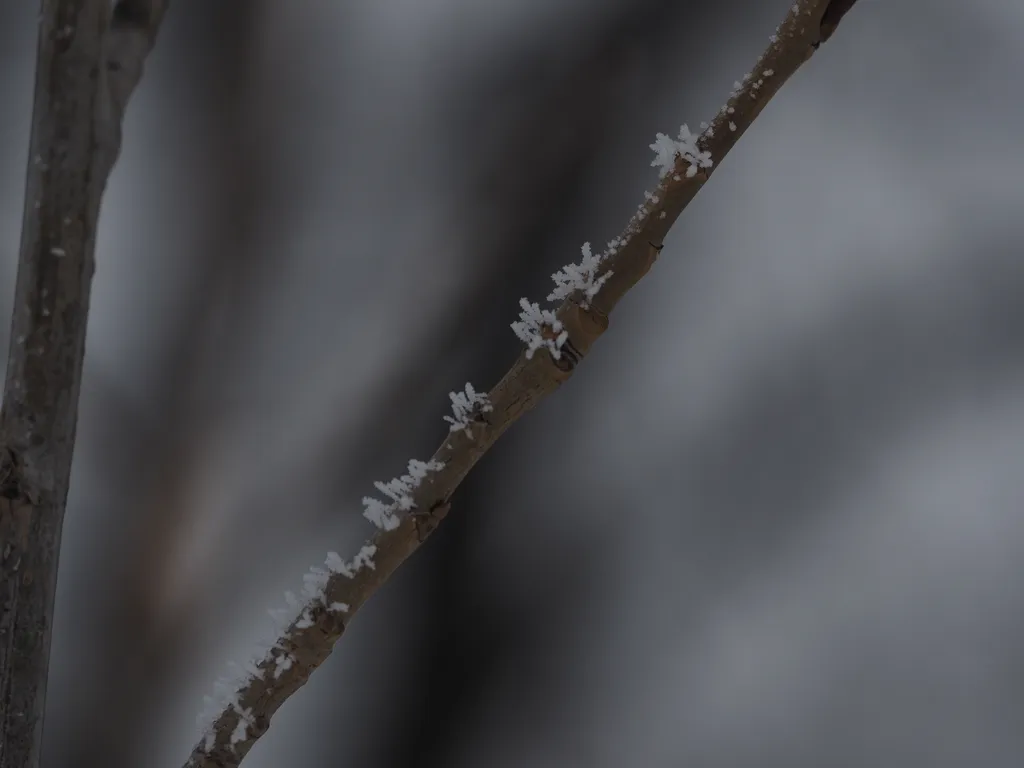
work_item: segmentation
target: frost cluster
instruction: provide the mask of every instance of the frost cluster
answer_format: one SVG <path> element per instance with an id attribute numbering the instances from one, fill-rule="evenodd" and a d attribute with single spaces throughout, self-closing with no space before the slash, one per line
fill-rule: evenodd
<path id="1" fill-rule="evenodd" d="M 603 262 L 625 244 L 625 238 L 617 237 L 608 243 L 608 247 L 603 253 L 594 255 L 589 242 L 583 244 L 581 251 L 582 257 L 580 262 L 567 265 L 551 276 L 556 287 L 547 297 L 548 302 L 556 302 L 578 293 L 581 297 L 581 305 L 586 308 L 612 274 L 611 270 L 600 271 Z M 527 345 L 526 355 L 529 360 L 538 349 L 546 348 L 556 361 L 561 355 L 561 349 L 568 337 L 568 333 L 554 311 L 540 308 L 539 303 L 532 303 L 523 297 L 520 301 L 521 311 L 518 320 L 511 325 L 515 335 Z"/>
<path id="2" fill-rule="evenodd" d="M 663 178 L 673 171 L 678 157 L 690 163 L 685 173 L 688 178 L 695 176 L 699 168 L 711 168 L 713 163 L 709 152 L 700 150 L 697 144 L 698 136 L 691 134 L 687 125 L 683 124 L 680 129 L 677 139 L 673 139 L 666 134 L 658 133 L 655 142 L 649 146 L 655 153 L 655 159 L 651 162 L 652 166 L 659 167 L 659 176 Z"/>
<path id="3" fill-rule="evenodd" d="M 346 562 L 335 552 L 328 552 L 324 566 L 313 566 L 305 576 L 301 600 L 292 592 L 284 592 L 287 608 L 268 611 L 275 624 L 275 637 L 245 665 L 231 664 L 233 676 L 219 678 L 214 685 L 214 695 L 204 697 L 204 708 L 197 719 L 203 738 L 203 750 L 209 754 L 216 744 L 215 722 L 225 711 L 232 710 L 239 720 L 229 737 L 231 747 L 247 740 L 249 730 L 255 722 L 251 709 L 241 706 L 241 693 L 254 679 L 264 679 L 269 671 L 275 680 L 294 665 L 295 659 L 283 646 L 291 628 L 304 629 L 313 625 L 312 610 L 321 605 L 329 611 L 347 613 L 351 606 L 340 602 L 326 603 L 326 589 L 332 574 L 352 579 L 360 569 L 375 567 L 372 557 L 377 551 L 373 544 L 365 544 L 351 561 Z"/>
<path id="4" fill-rule="evenodd" d="M 363 515 L 378 528 L 388 531 L 396 529 L 400 522 L 399 513 L 411 511 L 416 506 L 411 494 L 420 484 L 430 471 L 440 471 L 444 463 L 433 460 L 425 462 L 413 459 L 409 461 L 407 474 L 384 483 L 379 481 L 374 484 L 378 491 L 391 501 L 385 501 L 372 497 L 363 497 L 364 510 Z"/>
<path id="5" fill-rule="evenodd" d="M 521 310 L 518 320 L 511 325 L 515 335 L 527 345 L 526 358 L 530 359 L 539 348 L 547 348 L 554 359 L 559 359 L 561 355 L 560 349 L 569 336 L 553 311 L 540 308 L 538 303 L 531 303 L 525 298 L 520 298 Z"/>
<path id="6" fill-rule="evenodd" d="M 611 272 L 598 275 L 599 268 L 604 258 L 604 254 L 595 256 L 592 252 L 590 243 L 586 241 L 581 248 L 582 258 L 579 264 L 573 263 L 566 266 L 551 276 L 557 286 L 547 297 L 548 301 L 560 301 L 578 291 L 582 292 L 584 299 L 584 306 L 587 306 L 610 276 Z"/>
<path id="7" fill-rule="evenodd" d="M 452 405 L 453 416 L 444 415 L 444 420 L 450 424 L 450 433 L 465 430 L 468 436 L 473 437 L 469 427 L 477 408 L 482 412 L 491 412 L 493 408 L 486 393 L 477 393 L 471 384 L 467 382 L 463 392 L 451 392 L 449 395 Z"/>
<path id="8" fill-rule="evenodd" d="M 581 262 L 567 265 L 554 274 L 555 289 L 548 295 L 548 301 L 560 301 L 574 295 L 581 295 L 581 305 L 586 309 L 612 274 L 610 270 L 600 270 L 604 260 L 625 244 L 624 238 L 615 238 L 603 254 L 594 254 L 589 243 L 583 243 Z M 522 298 L 519 319 L 511 325 L 515 334 L 526 346 L 526 357 L 531 358 L 538 349 L 546 348 L 554 359 L 559 359 L 568 334 L 554 312 Z M 658 167 L 661 179 L 673 172 L 678 159 L 684 159 L 689 165 L 685 172 L 687 177 L 694 177 L 699 169 L 713 167 L 710 152 L 701 150 L 698 144 L 698 136 L 693 135 L 684 123 L 675 139 L 661 133 L 657 133 L 655 142 L 649 146 L 655 151 L 655 158 L 650 165 Z M 638 208 L 639 219 L 635 218 L 627 232 L 627 238 L 639 230 L 642 219 L 650 214 L 649 204 L 657 204 L 661 201 L 656 194 L 646 193 L 647 203 Z M 702 126 L 708 136 L 713 135 L 710 126 Z M 658 218 L 666 217 L 663 210 Z M 673 179 L 680 181 L 677 174 Z"/>
<path id="9" fill-rule="evenodd" d="M 346 561 L 335 552 L 329 552 L 323 566 L 312 566 L 304 576 L 301 596 L 285 591 L 286 608 L 268 611 L 276 626 L 274 636 L 254 658 L 243 666 L 232 664 L 234 672 L 231 678 L 221 678 L 216 682 L 214 696 L 205 697 L 205 707 L 198 720 L 203 733 L 203 750 L 209 754 L 216 745 L 215 723 L 227 711 L 235 712 L 237 723 L 230 736 L 229 742 L 232 747 L 247 740 L 249 732 L 255 721 L 251 709 L 241 706 L 241 694 L 256 679 L 268 681 L 268 674 L 275 680 L 295 665 L 296 660 L 286 646 L 293 633 L 314 626 L 314 610 L 323 609 L 335 613 L 346 613 L 351 609 L 348 604 L 336 601 L 328 602 L 327 589 L 333 576 L 354 578 L 361 569 L 374 569 L 375 545 L 365 544 L 351 561 Z M 364 515 L 379 528 L 393 531 L 399 524 L 399 515 L 416 507 L 412 494 L 430 472 L 442 470 L 443 462 L 410 460 L 407 474 L 389 481 L 375 483 L 376 489 L 389 500 L 368 497 L 363 499 Z M 486 410 L 490 408 L 486 395 L 476 393 L 468 383 L 464 393 L 452 394 L 454 419 L 449 417 L 454 429 L 456 423 L 467 423 L 474 406 Z"/>

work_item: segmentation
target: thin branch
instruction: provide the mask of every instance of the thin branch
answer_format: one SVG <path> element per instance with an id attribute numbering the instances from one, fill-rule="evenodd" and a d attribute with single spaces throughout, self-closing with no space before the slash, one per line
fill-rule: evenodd
<path id="1" fill-rule="evenodd" d="M 514 54 L 501 71 L 474 83 L 473 92 L 512 91 L 509 107 L 497 111 L 502 140 L 480 160 L 474 157 L 474 174 L 458 210 L 476 225 L 471 238 L 489 257 L 474 267 L 480 276 L 453 301 L 429 335 L 432 343 L 421 345 L 386 374 L 354 428 L 345 418 L 317 450 L 320 458 L 309 471 L 315 482 L 327 475 L 330 494 L 347 492 L 353 480 L 392 451 L 394 430 L 424 423 L 422 401 L 445 393 L 450 383 L 449 370 L 471 357 L 475 371 L 496 376 L 506 369 L 507 349 L 497 342 L 508 330 L 500 322 L 506 309 L 494 297 L 518 296 L 526 283 L 538 284 L 551 259 L 550 245 L 563 229 L 566 207 L 579 206 L 586 175 L 608 152 L 608 135 L 628 101 L 624 76 L 639 58 L 650 68 L 647 87 L 667 79 L 666 53 L 685 24 L 700 26 L 724 10 L 681 0 L 624 0 L 620 9 L 605 20 L 564 64 L 536 66 L 547 58 L 531 48 Z M 495 98 L 476 99 L 483 106 L 462 117 L 475 135 L 495 109 Z M 360 446 L 351 463 L 339 469 L 335 456 L 352 445 Z M 460 152 L 470 138 L 461 125 L 454 133 Z"/>
<path id="2" fill-rule="evenodd" d="M 289 595 L 294 617 L 262 658 L 250 664 L 237 687 L 224 686 L 224 705 L 213 712 L 204 736 L 185 764 L 187 768 L 226 768 L 237 766 L 268 727 L 272 716 L 329 655 L 353 615 L 446 517 L 454 491 L 485 452 L 519 418 L 564 384 L 608 324 L 608 316 L 618 302 L 652 268 L 670 228 L 712 173 L 711 159 L 718 165 L 778 90 L 816 50 L 824 35 L 830 35 L 839 19 L 829 16 L 830 29 L 822 25 L 830 0 L 801 0 L 794 5 L 753 69 L 736 88 L 711 125 L 698 138 L 682 134 L 678 143 L 661 135 L 655 146 L 667 163 L 661 183 L 606 252 L 596 257 L 585 248 L 583 263 L 565 271 L 573 289 L 567 294 L 558 288 L 551 296 L 565 299 L 554 313 L 526 303 L 517 330 L 529 347 L 486 397 L 469 389 L 453 398 L 457 423 L 429 462 L 410 462 L 409 474 L 377 487 L 392 503 L 366 499 L 366 515 L 382 529 L 348 564 L 331 552 L 324 568 L 315 568 L 307 575 L 304 604 Z"/>
<path id="3" fill-rule="evenodd" d="M 96 234 L 102 194 L 121 146 L 121 127 L 128 98 L 141 77 L 144 59 L 152 47 L 167 0 L 121 0 L 111 13 L 109 0 L 43 0 L 39 31 L 36 77 L 23 224 L 6 381 L 0 419 L 0 728 L 0 768 L 37 768 L 39 761 L 58 557 L 76 428 Z"/>

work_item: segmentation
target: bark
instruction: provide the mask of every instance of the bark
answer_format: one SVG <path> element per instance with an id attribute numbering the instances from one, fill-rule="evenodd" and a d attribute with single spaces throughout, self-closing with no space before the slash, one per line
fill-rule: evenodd
<path id="1" fill-rule="evenodd" d="M 100 201 L 121 144 L 121 125 L 127 100 L 141 76 L 143 61 L 153 43 L 165 6 L 164 0 L 121 0 L 111 13 L 109 0 L 43 0 L 40 18 L 36 76 L 23 223 L 3 405 L 0 409 L 0 711 L 0 768 L 37 768 L 39 762 L 60 539 L 71 470 Z"/>

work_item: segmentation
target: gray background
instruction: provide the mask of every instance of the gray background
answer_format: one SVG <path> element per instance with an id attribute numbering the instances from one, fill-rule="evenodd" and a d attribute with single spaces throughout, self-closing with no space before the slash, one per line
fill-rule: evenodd
<path id="1" fill-rule="evenodd" d="M 456 496 L 452 516 L 426 548 L 365 608 L 331 659 L 283 709 L 245 763 L 247 768 L 649 766 L 941 768 L 1024 764 L 1024 387 L 1024 146 L 1020 92 L 1024 5 L 1014 0 L 860 0 L 835 36 L 775 99 L 678 222 L 654 271 L 624 302 L 578 376 L 503 439 Z M 416 0 L 340 1 L 176 0 L 129 115 L 124 152 L 104 203 L 76 461 L 60 567 L 45 766 L 178 767 L 198 735 L 193 718 L 228 659 L 244 660 L 272 624 L 265 614 L 329 548 L 350 554 L 369 532 L 358 499 L 438 444 L 451 388 L 492 386 L 519 349 L 510 328 L 519 295 L 541 300 L 555 268 L 616 235 L 657 175 L 648 165 L 653 134 L 710 118 L 765 45 L 789 0 Z M 0 4 L 0 314 L 10 314 L 30 116 L 36 3 Z"/>

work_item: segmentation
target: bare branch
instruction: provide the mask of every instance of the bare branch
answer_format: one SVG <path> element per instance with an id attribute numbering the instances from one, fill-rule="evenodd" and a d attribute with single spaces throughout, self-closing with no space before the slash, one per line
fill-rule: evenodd
<path id="1" fill-rule="evenodd" d="M 101 197 L 120 148 L 122 122 L 128 98 L 138 82 L 166 4 L 165 0 L 120 0 L 111 15 L 109 0 L 43 0 L 39 32 L 36 79 L 23 224 L 6 381 L 0 419 L 0 722 L 0 768 L 37 768 L 39 761 L 57 564 L 75 435 L 95 243 Z"/>
<path id="2" fill-rule="evenodd" d="M 475 410 L 467 429 L 455 429 L 427 463 L 410 463 L 410 475 L 378 488 L 411 514 L 395 515 L 395 508 L 371 501 L 366 512 L 383 528 L 350 564 L 330 554 L 325 568 L 313 569 L 307 579 L 306 602 L 263 658 L 250 665 L 240 687 L 228 690 L 224 708 L 215 714 L 204 737 L 186 762 L 186 768 L 225 768 L 237 766 L 269 726 L 271 717 L 329 655 L 355 612 L 424 541 L 446 516 L 454 491 L 482 456 L 517 419 L 564 383 L 608 325 L 608 315 L 625 293 L 650 270 L 672 225 L 712 173 L 705 152 L 719 164 L 772 97 L 821 43 L 828 0 L 801 0 L 795 4 L 750 74 L 737 86 L 726 105 L 691 146 L 698 155 L 678 155 L 660 184 L 598 263 L 601 268 L 585 280 L 585 289 L 572 292 L 554 314 L 524 307 L 524 336 L 533 333 L 531 349 L 524 353 Z"/>

